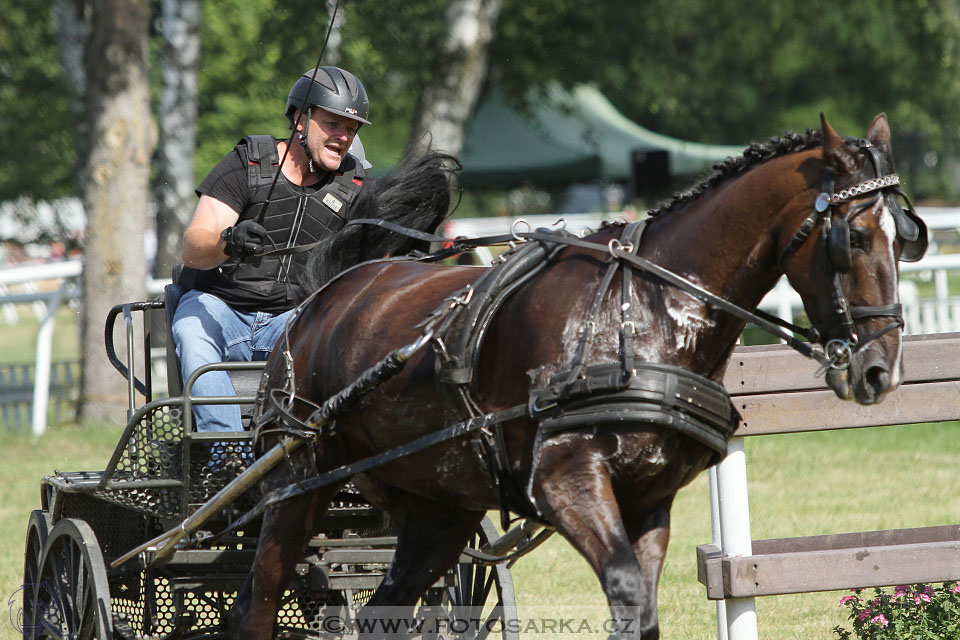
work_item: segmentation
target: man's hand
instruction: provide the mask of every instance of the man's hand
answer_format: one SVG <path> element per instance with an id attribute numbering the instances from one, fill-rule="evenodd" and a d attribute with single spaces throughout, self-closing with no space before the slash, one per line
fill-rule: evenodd
<path id="1" fill-rule="evenodd" d="M 226 244 L 224 251 L 226 255 L 244 261 L 261 251 L 268 240 L 267 232 L 264 227 L 252 220 L 242 220 L 236 226 L 228 227 L 222 232 L 221 237 L 225 240 Z"/>

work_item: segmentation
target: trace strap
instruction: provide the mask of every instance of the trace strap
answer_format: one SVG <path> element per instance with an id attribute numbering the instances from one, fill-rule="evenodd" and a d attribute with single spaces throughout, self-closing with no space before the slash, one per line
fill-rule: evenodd
<path id="1" fill-rule="evenodd" d="M 235 529 L 257 517 L 273 504 L 324 486 L 330 485 L 408 455 L 419 452 L 439 443 L 516 418 L 527 415 L 527 405 L 523 404 L 501 411 L 475 417 L 458 423 L 439 431 L 421 437 L 404 444 L 352 463 L 340 466 L 309 479 L 303 480 L 296 484 L 272 491 L 263 497 L 258 504 L 230 528 Z"/>

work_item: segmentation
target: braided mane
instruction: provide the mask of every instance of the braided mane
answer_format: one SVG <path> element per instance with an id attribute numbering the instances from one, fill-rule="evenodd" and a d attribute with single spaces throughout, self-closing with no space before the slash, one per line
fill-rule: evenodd
<path id="1" fill-rule="evenodd" d="M 646 213 L 651 216 L 657 216 L 674 210 L 695 199 L 727 178 L 740 174 L 758 164 L 793 152 L 805 150 L 820 146 L 821 142 L 821 135 L 819 130 L 808 129 L 804 136 L 788 131 L 781 137 L 773 137 L 764 143 L 754 142 L 738 157 L 729 157 L 713 164 L 713 168 L 716 172 L 697 185 L 683 192 L 675 194 L 672 199 L 660 204 Z"/>

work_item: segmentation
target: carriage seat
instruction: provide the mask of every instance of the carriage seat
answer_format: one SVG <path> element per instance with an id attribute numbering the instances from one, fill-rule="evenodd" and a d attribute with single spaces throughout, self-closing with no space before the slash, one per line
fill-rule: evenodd
<path id="1" fill-rule="evenodd" d="M 167 332 L 166 339 L 166 353 L 167 385 L 169 397 L 175 397 L 183 394 L 182 372 L 171 330 L 175 311 L 180 299 L 189 289 L 178 282 L 182 266 L 178 264 L 173 271 L 173 283 L 165 286 L 164 291 L 164 302 Z M 254 396 L 258 390 L 262 373 L 257 370 L 232 370 L 228 373 L 238 396 Z M 243 404 L 240 409 L 245 420 L 252 414 L 253 404 Z"/>

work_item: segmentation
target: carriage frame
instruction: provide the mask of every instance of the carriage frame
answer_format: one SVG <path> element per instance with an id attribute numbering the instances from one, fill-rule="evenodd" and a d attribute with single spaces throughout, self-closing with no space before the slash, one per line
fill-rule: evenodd
<path id="1" fill-rule="evenodd" d="M 200 433 L 193 429 L 192 405 L 236 403 L 252 409 L 264 362 L 230 362 L 207 365 L 190 376 L 180 389 L 179 368 L 167 328 L 179 294 L 177 285 L 169 285 L 160 299 L 116 305 L 106 318 L 105 347 L 110 362 L 125 377 L 129 399 L 126 425 L 104 471 L 58 471 L 41 479 L 40 508 L 32 512 L 27 526 L 21 630 L 24 637 L 67 637 L 98 640 L 225 637 L 228 612 L 254 561 L 260 522 L 259 518 L 225 535 L 212 535 L 229 529 L 258 499 L 257 476 L 245 481 L 249 488 L 239 499 L 215 509 L 216 513 L 197 534 L 186 536 L 168 555 L 158 558 L 155 547 L 146 549 L 129 562 L 117 563 L 128 552 L 181 523 L 244 473 L 253 459 L 253 431 Z M 337 497 L 325 517 L 322 531 L 313 537 L 288 588 L 277 621 L 278 638 L 327 638 L 356 636 L 356 612 L 383 580 L 398 541 L 388 517 L 348 485 Z M 530 526 L 500 535 L 490 519 L 485 518 L 457 563 L 423 595 L 411 624 L 419 636 L 487 637 L 491 632 L 509 640 L 517 636 L 503 621 L 517 618 L 511 573 L 502 558 L 533 540 Z M 192 394 L 193 383 L 202 373 L 218 369 L 229 371 L 237 391 L 236 397 L 199 397 Z M 154 400 L 150 358 L 156 344 L 153 328 L 159 323 L 165 330 L 168 395 Z M 135 315 L 142 314 L 143 381 L 135 377 Z M 125 324 L 126 363 L 117 356 L 113 337 L 116 320 L 122 316 Z M 452 625 L 453 621 L 474 620 L 472 625 Z M 146 400 L 136 407 L 138 392 Z"/>

